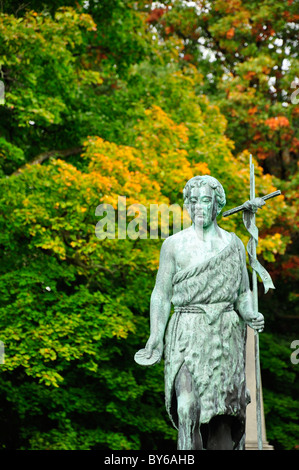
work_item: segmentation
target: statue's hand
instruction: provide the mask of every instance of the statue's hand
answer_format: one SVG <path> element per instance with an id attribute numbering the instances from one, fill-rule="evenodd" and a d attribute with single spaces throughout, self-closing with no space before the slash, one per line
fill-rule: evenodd
<path id="1" fill-rule="evenodd" d="M 265 205 L 265 201 L 262 198 L 258 197 L 257 198 L 250 200 L 249 200 L 244 203 L 245 209 L 245 210 L 249 210 L 251 212 L 256 213 L 258 209 Z"/>
<path id="2" fill-rule="evenodd" d="M 249 326 L 253 329 L 259 331 L 257 332 L 262 332 L 264 328 L 264 316 L 260 313 L 257 314 L 259 315 L 255 318 L 247 322 Z"/>
<path id="3" fill-rule="evenodd" d="M 147 357 L 148 359 L 151 357 L 154 350 L 157 350 L 159 354 L 160 358 L 159 360 L 161 359 L 163 352 L 163 340 L 164 339 L 160 340 L 158 338 L 151 336 L 150 336 L 146 344 L 145 348 L 147 353 Z"/>

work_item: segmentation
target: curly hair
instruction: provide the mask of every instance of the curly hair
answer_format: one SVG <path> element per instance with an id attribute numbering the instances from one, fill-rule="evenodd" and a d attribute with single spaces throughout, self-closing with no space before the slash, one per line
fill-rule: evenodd
<path id="1" fill-rule="evenodd" d="M 183 190 L 183 195 L 184 203 L 187 207 L 190 201 L 189 201 L 191 189 L 195 187 L 199 187 L 208 184 L 215 192 L 216 199 L 217 205 L 217 215 L 219 215 L 222 209 L 226 203 L 226 199 L 225 192 L 222 186 L 219 181 L 215 178 L 211 176 L 207 175 L 200 176 L 196 176 L 190 179 L 186 184 Z"/>

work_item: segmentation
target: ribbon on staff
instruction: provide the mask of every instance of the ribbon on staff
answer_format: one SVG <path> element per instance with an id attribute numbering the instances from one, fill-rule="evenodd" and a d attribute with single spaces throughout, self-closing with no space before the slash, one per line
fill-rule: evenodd
<path id="1" fill-rule="evenodd" d="M 270 275 L 267 271 L 253 255 L 254 249 L 258 242 L 258 230 L 257 226 L 253 222 L 252 212 L 248 210 L 243 210 L 243 221 L 245 226 L 249 233 L 250 233 L 251 237 L 247 245 L 247 249 L 249 260 L 251 266 L 257 273 L 260 277 L 262 281 L 264 286 L 265 294 L 267 293 L 269 289 L 275 289 Z"/>

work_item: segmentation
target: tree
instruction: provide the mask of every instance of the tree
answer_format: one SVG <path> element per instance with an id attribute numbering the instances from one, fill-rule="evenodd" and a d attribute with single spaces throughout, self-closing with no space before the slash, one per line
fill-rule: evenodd
<path id="1" fill-rule="evenodd" d="M 162 20 L 165 15 L 149 9 L 145 2 L 101 2 L 63 3 L 59 1 L 40 7 L 39 2 L 32 2 L 26 10 L 17 2 L 8 2 L 6 13 L 1 14 L 0 33 L 3 51 L 1 67 L 6 95 L 5 106 L 1 106 L 0 153 L 2 161 L 0 285 L 2 300 L 0 312 L 1 338 L 5 344 L 5 364 L 1 365 L 0 387 L 2 412 L 6 426 L 1 438 L 2 449 L 132 449 L 175 448 L 175 436 L 164 410 L 162 365 L 149 370 L 139 369 L 133 362 L 133 354 L 147 340 L 149 300 L 157 267 L 161 239 L 130 239 L 97 239 L 95 231 L 98 220 L 95 211 L 100 204 L 110 204 L 118 217 L 118 196 L 126 196 L 127 206 L 138 202 L 148 209 L 151 203 L 175 203 L 182 200 L 182 189 L 188 179 L 198 173 L 210 173 L 224 183 L 230 207 L 247 200 L 248 175 L 246 170 L 249 153 L 245 146 L 235 149 L 235 144 L 227 135 L 232 128 L 220 111 L 221 91 L 209 98 L 203 93 L 210 89 L 197 63 L 181 58 L 180 49 L 187 42 L 169 29 L 166 40 L 159 41 L 153 36 L 152 17 Z M 260 245 L 260 256 L 272 262 L 273 250 L 282 257 L 289 243 L 289 232 L 279 231 L 276 216 L 284 217 L 288 225 L 293 221 L 281 196 L 277 206 L 268 203 L 267 210 L 259 213 L 259 224 L 267 229 Z M 265 173 L 256 160 L 257 183 L 262 193 L 272 192 L 280 181 Z M 233 217 L 220 223 L 224 228 L 238 232 L 245 244 L 249 238 L 239 217 Z M 295 182 L 289 197 L 295 201 Z"/>
<path id="2" fill-rule="evenodd" d="M 163 2 L 164 8 L 150 10 L 148 21 L 166 42 L 173 34 L 182 39 L 180 54 L 182 64 L 188 62 L 194 63 L 205 76 L 205 88 L 210 96 L 214 95 L 228 121 L 228 134 L 236 144 L 236 151 L 249 150 L 261 160 L 265 169 L 271 173 L 283 178 L 293 172 L 296 165 L 297 145 L 296 130 L 298 123 L 298 110 L 291 102 L 292 84 L 298 74 L 297 39 L 296 28 L 299 18 L 297 13 L 298 1 L 277 2 L 270 0 L 263 2 L 243 0 L 186 2 L 181 0 Z M 273 135 L 270 131 L 281 131 L 279 135 Z"/>
<path id="3" fill-rule="evenodd" d="M 298 122 L 297 90 L 298 86 L 298 55 L 297 50 L 298 0 L 277 2 L 270 0 L 262 2 L 239 0 L 207 2 L 203 1 L 189 2 L 173 0 L 148 9 L 148 27 L 166 43 L 176 38 L 180 40 L 177 45 L 182 70 L 187 63 L 192 63 L 202 75 L 203 81 L 197 92 L 207 94 L 212 102 L 218 105 L 227 120 L 227 136 L 236 144 L 233 153 L 238 160 L 244 151 L 248 151 L 254 155 L 265 175 L 274 176 L 275 185 L 281 189 L 286 199 L 287 210 L 278 214 L 277 221 L 270 227 L 261 224 L 259 250 L 267 245 L 269 249 L 265 259 L 270 263 L 267 267 L 275 282 L 278 293 L 261 298 L 261 308 L 266 314 L 267 324 L 275 335 L 277 342 L 290 344 L 298 330 L 298 298 L 295 287 L 298 276 L 298 259 L 297 255 L 298 239 L 298 201 L 296 197 L 298 174 L 298 138 L 297 134 Z M 285 408 L 281 407 L 283 419 L 266 416 L 270 431 L 268 435 L 278 449 L 287 444 L 281 437 L 283 433 L 277 432 L 272 424 L 285 428 Z M 279 379 L 272 368 L 270 374 L 265 360 L 264 380 L 263 384 L 265 389 L 275 390 Z M 276 241 L 288 238 L 287 248 L 278 253 L 272 242 L 276 231 Z M 294 383 L 290 395 L 296 401 L 298 391 Z M 279 357 L 281 351 L 278 347 L 274 356 Z M 276 410 L 281 406 L 281 400 L 277 399 Z M 291 447 L 297 445 L 296 440 L 288 443 Z"/>

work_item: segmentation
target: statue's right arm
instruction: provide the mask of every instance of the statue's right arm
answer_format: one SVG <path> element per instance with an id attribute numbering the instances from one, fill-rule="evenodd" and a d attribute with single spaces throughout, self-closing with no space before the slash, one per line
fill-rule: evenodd
<path id="1" fill-rule="evenodd" d="M 172 280 L 175 273 L 175 264 L 171 239 L 166 239 L 163 243 L 161 249 L 159 267 L 154 288 L 151 296 L 150 307 L 150 336 L 145 348 L 146 348 L 148 352 L 147 356 L 150 357 L 152 353 L 153 349 L 157 349 L 161 357 L 162 356 L 163 350 L 163 340 L 166 326 L 169 316 L 171 307 L 172 287 Z"/>

